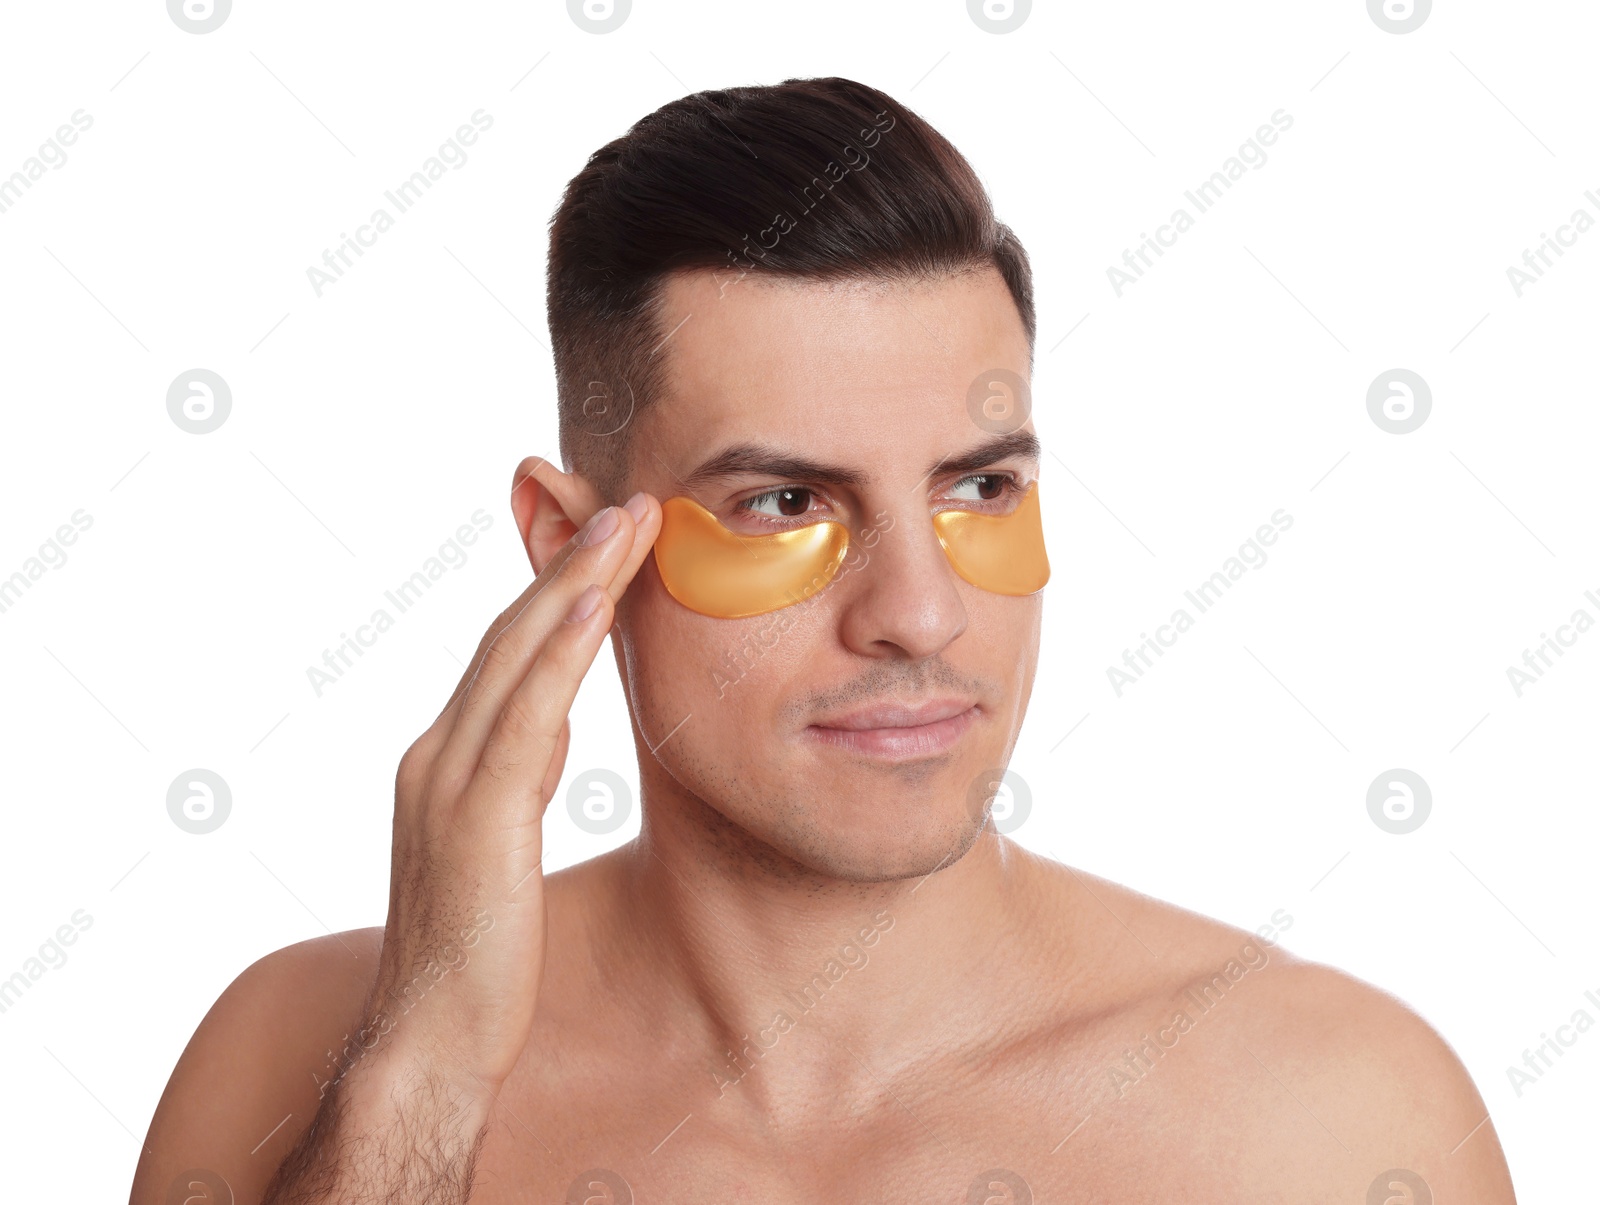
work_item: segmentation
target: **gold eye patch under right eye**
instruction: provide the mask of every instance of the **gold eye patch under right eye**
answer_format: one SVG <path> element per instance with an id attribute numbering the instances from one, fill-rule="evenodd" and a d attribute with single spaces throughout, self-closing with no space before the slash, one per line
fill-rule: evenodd
<path id="1" fill-rule="evenodd" d="M 662 526 L 653 548 L 658 571 L 669 593 L 681 604 L 701 614 L 721 618 L 745 618 L 801 602 L 824 587 L 836 573 L 849 547 L 849 529 L 837 522 L 820 522 L 786 531 L 743 536 L 729 530 L 695 500 L 680 496 L 664 500 Z"/>

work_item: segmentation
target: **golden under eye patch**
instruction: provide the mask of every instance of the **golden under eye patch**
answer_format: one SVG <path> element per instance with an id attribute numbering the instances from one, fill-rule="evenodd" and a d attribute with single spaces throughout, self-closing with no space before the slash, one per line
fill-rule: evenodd
<path id="1" fill-rule="evenodd" d="M 658 571 L 670 595 L 689 609 L 717 618 L 745 618 L 797 604 L 823 588 L 837 573 L 850 545 L 848 528 L 829 520 L 785 531 L 754 535 L 737 535 L 691 498 L 679 496 L 664 500 L 662 526 L 653 547 Z M 1030 484 L 1014 512 L 1002 516 L 959 510 L 940 511 L 931 518 L 945 555 L 959 576 L 979 588 L 1006 595 L 1028 595 L 1044 587 L 1049 576 L 1036 483 Z"/>
<path id="2" fill-rule="evenodd" d="M 1008 516 L 958 510 L 941 511 L 933 516 L 934 527 L 948 560 L 959 576 L 979 588 L 1006 595 L 1031 595 L 1048 582 L 1049 570 L 1043 534 L 1036 481 L 1029 485 L 1016 508 Z"/>
<path id="3" fill-rule="evenodd" d="M 821 522 L 785 531 L 742 537 L 722 525 L 711 513 L 690 498 L 679 496 L 664 500 L 662 526 L 653 547 L 659 573 L 669 592 L 682 604 L 699 613 L 722 618 L 743 618 L 800 602 L 823 587 L 833 577 L 848 548 L 848 529 L 837 522 Z"/>

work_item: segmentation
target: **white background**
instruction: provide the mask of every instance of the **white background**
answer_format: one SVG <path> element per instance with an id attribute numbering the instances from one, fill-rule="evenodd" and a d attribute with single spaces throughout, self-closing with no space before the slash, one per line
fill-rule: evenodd
<path id="1" fill-rule="evenodd" d="M 1590 632 L 1519 698 L 1505 671 L 1596 593 L 1594 320 L 1600 232 L 1589 232 L 1519 297 L 1505 271 L 1600 189 L 1592 116 L 1598 17 L 1591 4 L 1442 3 L 1415 33 L 1385 33 L 1360 3 L 1042 4 L 1014 34 L 984 32 L 956 0 L 780 5 L 640 1 L 615 33 L 586 33 L 556 1 L 426 6 L 240 1 L 216 32 L 183 32 L 156 2 L 7 5 L 0 37 L 0 178 L 16 170 L 80 108 L 94 124 L 0 219 L 5 434 L 0 454 L 0 578 L 18 570 L 81 507 L 93 525 L 0 619 L 7 785 L 0 979 L 82 908 L 93 925 L 0 1019 L 9 1197 L 121 1200 L 165 1077 L 209 1004 L 251 960 L 305 937 L 384 921 L 394 766 L 445 700 L 484 627 L 529 578 L 506 499 L 520 457 L 557 454 L 543 279 L 547 217 L 586 156 L 654 107 L 697 89 L 837 73 L 878 86 L 921 113 L 969 156 L 1033 258 L 1039 309 L 1034 420 L 1047 449 L 1042 493 L 1052 566 L 1040 676 L 1012 766 L 1033 788 L 1024 845 L 1249 929 L 1287 909 L 1286 947 L 1392 990 L 1445 1034 L 1480 1085 L 1525 1201 L 1588 1183 L 1600 1036 L 1591 1030 L 1519 1098 L 1505 1072 L 1600 990 L 1594 919 L 1598 633 Z M 479 108 L 495 122 L 454 169 L 319 299 L 305 272 Z M 1281 507 L 1294 526 L 1141 680 L 1117 697 L 1105 672 Z M 481 507 L 494 526 L 340 681 L 316 696 L 305 673 Z M 1106 272 L 1280 108 L 1293 127 L 1138 283 L 1116 294 Z M 620 688 L 604 650 L 576 705 L 566 779 L 604 765 L 637 782 Z M 1367 786 L 1395 766 L 1427 780 L 1434 810 L 1419 831 L 1397 837 L 1368 818 Z M 234 802 L 221 829 L 195 837 L 167 817 L 168 784 L 195 766 L 222 775 Z M 1396 366 L 1427 379 L 1434 409 L 1418 431 L 1394 436 L 1367 415 L 1367 386 Z M 169 383 L 198 366 L 228 381 L 234 408 L 213 434 L 182 432 L 165 409 Z M 551 866 L 588 858 L 638 830 L 594 838 L 570 822 L 559 795 L 546 823 Z"/>

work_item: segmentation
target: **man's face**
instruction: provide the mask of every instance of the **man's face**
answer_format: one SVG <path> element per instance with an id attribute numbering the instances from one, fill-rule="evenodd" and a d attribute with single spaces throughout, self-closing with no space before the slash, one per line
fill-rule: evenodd
<path id="1" fill-rule="evenodd" d="M 1007 428 L 975 423 L 967 400 L 975 379 L 1001 368 L 1027 380 L 1030 350 L 1020 317 L 999 273 L 988 270 L 919 284 L 778 282 L 699 271 L 675 275 L 666 286 L 662 314 L 669 387 L 633 430 L 630 490 L 694 498 L 734 533 L 759 535 L 829 518 L 848 526 L 852 548 L 841 571 L 823 590 L 798 604 L 744 619 L 709 618 L 674 601 L 648 557 L 619 607 L 614 647 L 644 740 L 640 772 L 651 808 L 705 805 L 704 822 L 775 869 L 788 865 L 762 848 L 830 877 L 866 882 L 923 875 L 964 855 L 979 831 L 989 772 L 1006 764 L 1026 707 L 1037 662 L 1042 596 L 1008 596 L 979 589 L 958 576 L 942 549 L 930 517 L 945 508 L 1009 515 L 1040 466 L 1028 452 L 1002 449 L 960 470 L 930 469 L 1001 441 Z M 883 726 L 916 721 L 850 714 L 884 705 L 940 706 L 953 719 L 896 733 Z M 717 476 L 696 473 L 730 448 L 760 448 Z M 781 457 L 818 468 L 753 464 Z"/>

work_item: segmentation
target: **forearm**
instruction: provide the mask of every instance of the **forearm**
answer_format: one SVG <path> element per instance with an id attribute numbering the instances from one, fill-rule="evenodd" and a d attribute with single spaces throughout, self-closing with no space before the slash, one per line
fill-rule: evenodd
<path id="1" fill-rule="evenodd" d="M 470 1198 L 475 1165 L 487 1128 L 490 1102 L 484 1093 L 464 1091 L 430 1073 L 422 1063 L 388 1058 L 372 1066 L 359 1065 L 330 1087 L 314 1120 L 279 1167 L 262 1200 L 262 1205 L 464 1205 Z"/>

